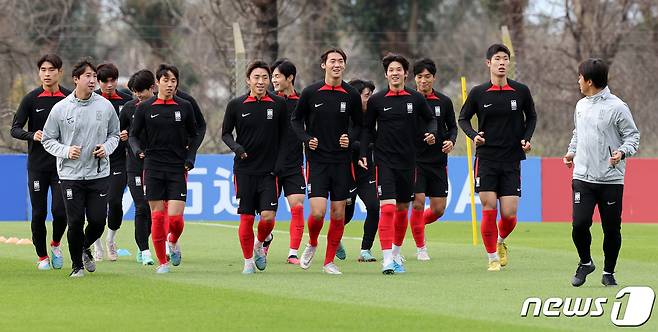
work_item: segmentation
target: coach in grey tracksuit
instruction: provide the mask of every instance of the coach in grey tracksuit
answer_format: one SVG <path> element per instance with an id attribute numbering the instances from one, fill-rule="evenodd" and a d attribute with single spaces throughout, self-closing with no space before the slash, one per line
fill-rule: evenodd
<path id="1" fill-rule="evenodd" d="M 45 150 L 57 158 L 57 169 L 61 184 L 68 220 L 68 231 L 67 235 L 73 270 L 71 276 L 81 277 L 84 257 L 84 266 L 90 273 L 95 270 L 89 246 L 102 235 L 107 215 L 107 201 L 108 179 L 110 171 L 109 156 L 117 147 L 119 140 L 119 121 L 113 106 L 108 100 L 93 92 L 96 80 L 94 67 L 91 63 L 84 61 L 74 66 L 73 75 L 76 86 L 75 91 L 55 105 L 52 109 L 44 127 L 43 145 Z M 89 222 L 83 233 L 85 215 Z"/>
<path id="2" fill-rule="evenodd" d="M 572 238 L 580 258 L 580 264 L 573 281 L 574 286 L 580 286 L 585 280 L 585 276 L 593 271 L 594 267 L 590 252 L 591 238 L 590 229 L 595 206 L 599 208 L 604 234 L 603 246 L 605 258 L 602 281 L 605 286 L 615 286 L 614 271 L 621 244 L 621 221 L 624 178 L 627 158 L 635 154 L 639 147 L 640 134 L 634 122 L 628 105 L 611 93 L 607 83 L 608 66 L 600 59 L 588 59 L 579 66 L 579 83 L 581 91 L 585 96 L 577 103 L 574 116 L 575 128 L 564 161 L 568 167 L 574 167 L 572 184 L 573 192 L 573 211 Z"/>

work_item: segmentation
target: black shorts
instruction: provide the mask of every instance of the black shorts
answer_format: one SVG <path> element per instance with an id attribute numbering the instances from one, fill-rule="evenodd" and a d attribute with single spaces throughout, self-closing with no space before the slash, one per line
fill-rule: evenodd
<path id="1" fill-rule="evenodd" d="M 234 174 L 234 183 L 236 194 L 238 201 L 238 214 L 245 214 L 254 215 L 263 211 L 276 211 L 278 206 L 278 182 L 276 177 L 270 174 L 264 175 Z"/>
<path id="2" fill-rule="evenodd" d="M 376 167 L 376 178 L 377 190 L 380 200 L 395 199 L 397 203 L 409 202 L 414 199 L 414 193 L 415 173 L 414 169 L 395 169 L 384 166 L 378 165 Z"/>
<path id="3" fill-rule="evenodd" d="M 521 186 L 520 161 L 510 162 L 503 162 L 487 160 L 483 160 L 476 158 L 474 171 L 475 173 L 475 192 L 496 192 L 498 197 L 505 196 L 516 196 L 521 197 Z"/>
<path id="4" fill-rule="evenodd" d="M 146 198 L 148 201 L 171 200 L 186 201 L 187 191 L 187 172 L 166 172 L 150 170 L 144 170 L 143 185 Z"/>
<path id="5" fill-rule="evenodd" d="M 352 168 L 350 162 L 340 163 L 329 163 L 307 162 L 307 186 L 309 198 L 318 197 L 329 198 L 333 201 L 342 201 L 350 198 L 349 189 L 354 187 L 354 181 Z"/>
<path id="6" fill-rule="evenodd" d="M 286 197 L 290 195 L 297 194 L 306 194 L 306 185 L 305 178 L 303 172 L 300 167 L 297 172 L 291 172 L 283 173 L 287 175 L 278 176 L 278 191 L 279 193 L 283 192 Z"/>
<path id="7" fill-rule="evenodd" d="M 416 170 L 415 193 L 423 193 L 429 197 L 448 197 L 448 184 L 447 167 L 445 166 L 417 163 Z"/>

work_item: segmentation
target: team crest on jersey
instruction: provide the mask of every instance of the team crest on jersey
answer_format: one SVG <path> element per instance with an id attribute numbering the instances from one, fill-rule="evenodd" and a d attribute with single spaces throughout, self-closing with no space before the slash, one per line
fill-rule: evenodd
<path id="1" fill-rule="evenodd" d="M 67 188 L 66 191 L 66 196 L 67 200 L 72 200 L 73 198 L 73 193 L 71 188 Z"/>
<path id="2" fill-rule="evenodd" d="M 267 109 L 267 119 L 273 119 L 273 109 L 269 108 L 271 109 Z"/>
<path id="3" fill-rule="evenodd" d="M 38 180 L 33 182 L 33 190 L 36 192 L 40 191 L 40 182 Z"/>
<path id="4" fill-rule="evenodd" d="M 135 185 L 137 186 L 141 186 L 142 184 L 141 177 L 139 176 L 135 176 Z"/>
<path id="5" fill-rule="evenodd" d="M 517 104 L 516 100 L 511 100 L 511 108 L 513 111 L 517 110 Z"/>
<path id="6" fill-rule="evenodd" d="M 102 111 L 100 109 L 96 111 L 96 117 L 97 121 L 101 121 L 103 117 Z"/>
<path id="7" fill-rule="evenodd" d="M 175 121 L 180 122 L 182 120 L 181 116 L 181 112 L 179 111 L 175 111 L 174 116 L 175 114 Z"/>
<path id="8" fill-rule="evenodd" d="M 407 112 L 408 114 L 412 114 L 413 112 L 413 103 L 407 103 Z"/>
<path id="9" fill-rule="evenodd" d="M 341 102 L 340 105 L 340 112 L 344 113 L 345 111 L 346 113 L 346 102 Z"/>
<path id="10" fill-rule="evenodd" d="M 441 111 L 440 106 L 435 106 L 434 110 L 435 112 L 435 116 L 438 117 L 441 115 Z"/>

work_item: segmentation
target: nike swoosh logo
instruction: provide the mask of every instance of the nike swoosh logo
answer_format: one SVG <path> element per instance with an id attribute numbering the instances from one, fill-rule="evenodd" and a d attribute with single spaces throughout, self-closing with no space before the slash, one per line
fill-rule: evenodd
<path id="1" fill-rule="evenodd" d="M 517 192 L 520 192 L 522 190 L 519 188 L 517 188 Z"/>
<path id="2" fill-rule="evenodd" d="M 106 194 L 100 194 L 100 197 L 104 197 L 108 195 Z"/>
<path id="3" fill-rule="evenodd" d="M 36 109 L 35 111 L 38 113 L 43 111 L 46 109 Z"/>
<path id="4" fill-rule="evenodd" d="M 252 113 L 248 113 L 244 114 L 241 114 L 242 117 L 245 117 L 251 114 Z"/>
<path id="5" fill-rule="evenodd" d="M 160 115 L 158 114 L 154 114 L 156 115 L 152 115 L 149 117 L 154 118 L 158 116 Z"/>
<path id="6" fill-rule="evenodd" d="M 617 202 L 607 202 L 607 205 L 613 205 Z"/>
<path id="7" fill-rule="evenodd" d="M 369 181 L 369 184 L 373 184 L 377 181 Z"/>
<path id="8" fill-rule="evenodd" d="M 318 104 L 314 104 L 314 105 L 316 108 L 321 106 L 324 104 L 322 103 Z"/>
<path id="9" fill-rule="evenodd" d="M 114 175 L 119 175 L 123 172 L 115 172 L 111 173 Z"/>
<path id="10" fill-rule="evenodd" d="M 299 188 L 302 190 L 305 190 L 307 188 L 303 186 Z"/>
<path id="11" fill-rule="evenodd" d="M 349 192 L 352 193 L 357 189 L 355 187 L 354 189 L 350 189 Z"/>
<path id="12" fill-rule="evenodd" d="M 387 107 L 389 108 L 384 108 L 384 111 L 387 111 L 393 108 L 391 107 Z"/>
<path id="13" fill-rule="evenodd" d="M 186 197 L 186 194 L 185 193 L 181 193 L 180 196 L 182 197 Z"/>
<path id="14" fill-rule="evenodd" d="M 486 104 L 485 103 L 484 108 L 487 108 L 493 105 L 491 104 Z"/>
<path id="15" fill-rule="evenodd" d="M 275 206 L 279 203 L 270 203 L 271 206 Z"/>

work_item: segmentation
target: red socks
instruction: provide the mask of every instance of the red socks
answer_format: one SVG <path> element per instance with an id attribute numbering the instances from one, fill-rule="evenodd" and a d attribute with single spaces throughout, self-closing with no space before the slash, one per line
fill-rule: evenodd
<path id="1" fill-rule="evenodd" d="M 323 226 L 323 219 L 316 219 L 311 215 L 308 220 L 309 238 L 309 244 L 312 246 L 316 247 L 318 244 L 318 238 L 321 230 Z"/>
<path id="2" fill-rule="evenodd" d="M 432 212 L 432 210 L 428 208 L 424 211 L 423 218 L 426 225 L 435 222 L 438 218 L 438 216 Z"/>
<path id="3" fill-rule="evenodd" d="M 275 219 L 269 220 L 263 220 L 261 219 L 258 224 L 257 231 L 257 238 L 260 243 L 264 242 L 265 240 L 272 231 L 274 227 L 275 223 Z"/>
<path id="4" fill-rule="evenodd" d="M 303 234 L 304 230 L 303 205 L 299 205 L 301 206 L 292 207 L 291 210 L 290 233 L 290 249 L 299 249 Z"/>
<path id="5" fill-rule="evenodd" d="M 507 217 L 501 216 L 501 219 L 498 224 L 500 236 L 502 238 L 507 238 L 512 231 L 513 231 L 515 227 L 517 222 L 517 218 L 515 217 Z"/>
<path id="6" fill-rule="evenodd" d="M 485 246 L 487 253 L 495 253 L 496 251 L 498 232 L 497 226 L 496 224 L 497 210 L 483 210 L 482 214 L 481 233 L 483 242 Z"/>
<path id="7" fill-rule="evenodd" d="M 238 232 L 240 243 L 243 253 L 243 257 L 246 259 L 253 258 L 254 240 L 253 226 L 255 217 L 254 215 L 240 214 L 240 222 Z"/>
<path id="8" fill-rule="evenodd" d="M 176 243 L 183 231 L 184 227 L 184 220 L 183 215 L 177 215 L 173 216 L 168 217 L 169 222 L 169 226 L 168 241 L 172 243 Z"/>
<path id="9" fill-rule="evenodd" d="M 388 250 L 392 249 L 393 242 L 394 238 L 394 221 L 395 209 L 396 209 L 394 204 L 386 204 L 380 207 L 380 221 L 378 227 L 379 235 L 380 239 L 380 243 L 382 250 Z"/>
<path id="10" fill-rule="evenodd" d="M 395 215 L 394 227 L 395 231 L 394 240 L 394 244 L 399 247 L 403 246 L 404 239 L 408 225 L 408 210 L 396 210 Z"/>
<path id="11" fill-rule="evenodd" d="M 50 243 L 50 246 L 54 246 L 56 247 L 60 246 L 60 242 L 55 242 L 53 239 Z"/>
<path id="12" fill-rule="evenodd" d="M 332 219 L 330 220 L 330 224 L 327 236 L 327 245 L 325 258 L 324 265 L 326 265 L 333 262 L 338 247 L 342 238 L 344 230 L 344 219 Z"/>
<path id="13" fill-rule="evenodd" d="M 165 211 L 152 211 L 151 214 L 151 232 L 153 244 L 159 263 L 163 264 L 167 263 L 166 251 L 165 246 L 165 241 L 167 234 L 165 231 Z"/>
<path id="14" fill-rule="evenodd" d="M 412 209 L 411 214 L 411 222 L 410 220 L 412 233 L 417 248 L 421 248 L 425 246 L 425 237 L 424 233 L 426 221 L 424 217 L 429 209 L 425 211 L 421 210 Z"/>

